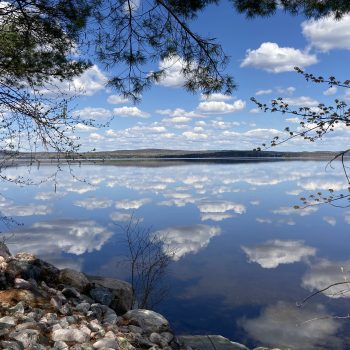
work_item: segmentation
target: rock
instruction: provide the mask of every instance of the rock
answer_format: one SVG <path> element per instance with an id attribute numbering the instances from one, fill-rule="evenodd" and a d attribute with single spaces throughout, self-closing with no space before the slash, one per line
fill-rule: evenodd
<path id="1" fill-rule="evenodd" d="M 36 280 L 40 280 L 39 279 L 41 272 L 41 271 L 39 267 L 34 265 L 32 261 L 24 260 L 18 260 L 15 258 L 13 258 L 7 262 L 7 272 L 12 276 L 16 278 L 20 278 L 26 280 L 30 279 L 31 278 Z"/>
<path id="2" fill-rule="evenodd" d="M 154 332 L 150 334 L 149 337 L 150 342 L 155 343 L 153 344 L 161 345 L 162 338 L 161 338 L 160 334 Z"/>
<path id="3" fill-rule="evenodd" d="M 104 287 L 98 287 L 90 290 L 90 295 L 96 302 L 109 306 L 111 303 L 113 299 L 113 296 L 110 290 Z"/>
<path id="4" fill-rule="evenodd" d="M 9 338 L 12 339 L 16 340 L 19 342 L 26 348 L 33 344 L 37 342 L 39 338 L 39 334 L 40 334 L 38 330 L 30 329 L 23 329 L 25 330 L 16 331 L 9 334 Z"/>
<path id="5" fill-rule="evenodd" d="M 76 306 L 76 310 L 81 312 L 85 314 L 90 310 L 90 304 L 85 302 L 81 303 L 77 305 Z"/>
<path id="6" fill-rule="evenodd" d="M 7 268 L 7 264 L 5 258 L 1 256 L 0 257 L 0 270 L 1 272 L 5 272 Z"/>
<path id="7" fill-rule="evenodd" d="M 24 279 L 20 278 L 15 278 L 14 283 L 14 288 L 20 289 L 24 289 L 31 290 L 33 288 L 32 284 L 28 281 Z"/>
<path id="8" fill-rule="evenodd" d="M 24 350 L 24 349 L 23 345 L 19 342 L 15 341 L 2 341 L 1 340 L 0 345 L 2 349 L 11 350 Z"/>
<path id="9" fill-rule="evenodd" d="M 108 348 L 113 349 L 118 349 L 118 342 L 113 339 L 104 337 L 93 344 L 93 348 L 98 349 L 104 349 Z"/>
<path id="10" fill-rule="evenodd" d="M 139 334 L 140 333 L 136 333 L 134 334 L 133 335 L 133 343 L 134 343 L 138 346 L 136 347 L 146 348 L 150 348 L 155 345 L 147 339 L 146 339 Z"/>
<path id="11" fill-rule="evenodd" d="M 202 350 L 250 350 L 242 344 L 238 343 L 232 342 L 228 339 L 218 335 L 206 335 L 202 336 L 178 336 L 179 340 L 187 346 L 189 346 L 193 349 L 199 348 Z"/>
<path id="12" fill-rule="evenodd" d="M 123 350 L 135 350 L 135 347 L 134 347 L 123 337 L 118 336 L 117 339 L 119 346 L 120 349 Z"/>
<path id="13" fill-rule="evenodd" d="M 8 258 L 11 257 L 11 254 L 6 244 L 2 241 L 0 241 L 0 257 L 4 257 L 2 258 L 6 259 Z"/>
<path id="14" fill-rule="evenodd" d="M 71 287 L 67 287 L 62 290 L 62 292 L 63 296 L 67 298 L 75 298 L 80 299 L 80 294 L 75 288 Z"/>
<path id="15" fill-rule="evenodd" d="M 168 343 L 169 343 L 174 339 L 174 335 L 172 333 L 168 332 L 163 332 L 160 334 L 163 339 Z"/>
<path id="16" fill-rule="evenodd" d="M 155 312 L 150 310 L 140 309 L 134 309 L 136 310 L 131 310 L 126 313 L 123 318 L 129 321 L 133 324 L 139 326 L 146 332 L 150 334 L 154 332 L 157 333 L 165 332 L 169 330 L 169 322 L 161 315 Z"/>
<path id="17" fill-rule="evenodd" d="M 26 322 L 19 324 L 15 327 L 15 330 L 18 331 L 26 329 L 37 329 L 39 328 L 37 322 L 33 321 L 35 322 Z"/>
<path id="18" fill-rule="evenodd" d="M 56 350 L 68 350 L 69 348 L 67 344 L 65 342 L 61 341 L 56 341 L 54 344 L 54 345 L 53 349 Z"/>
<path id="19" fill-rule="evenodd" d="M 129 332 L 136 333 L 142 334 L 143 331 L 141 327 L 135 326 L 133 325 L 129 325 L 128 328 L 131 331 Z"/>
<path id="20" fill-rule="evenodd" d="M 88 279 L 87 278 L 83 273 L 76 271 L 75 270 L 66 268 L 66 269 L 61 270 L 58 277 L 59 282 L 66 285 L 76 288 L 79 292 L 83 292 L 89 289 L 90 284 Z"/>
<path id="21" fill-rule="evenodd" d="M 88 335 L 80 330 L 76 329 L 59 329 L 52 332 L 52 340 L 55 341 L 62 341 L 83 343 L 88 341 L 90 338 Z"/>
<path id="22" fill-rule="evenodd" d="M 14 317 L 6 316 L 1 318 L 0 319 L 0 328 L 10 327 L 16 325 L 17 322 L 15 318 Z"/>
<path id="23" fill-rule="evenodd" d="M 103 287 L 107 289 L 111 292 L 113 298 L 109 306 L 117 312 L 117 314 L 123 314 L 128 311 L 131 307 L 133 299 L 132 288 L 130 284 L 126 282 L 119 280 L 111 278 L 104 277 L 88 276 L 90 282 L 95 285 L 95 288 L 99 287 Z"/>

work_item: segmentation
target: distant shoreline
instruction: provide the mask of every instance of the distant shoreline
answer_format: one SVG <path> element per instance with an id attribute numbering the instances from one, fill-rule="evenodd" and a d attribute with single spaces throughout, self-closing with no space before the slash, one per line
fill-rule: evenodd
<path id="1" fill-rule="evenodd" d="M 257 161 L 288 160 L 332 160 L 339 152 L 322 151 L 308 152 L 286 152 L 264 151 L 230 150 L 219 150 L 197 151 L 155 149 L 141 149 L 139 150 L 123 150 L 99 152 L 65 153 L 44 152 L 28 153 L 19 153 L 3 152 L 0 156 L 3 160 L 16 161 L 49 162 L 57 161 L 82 162 L 92 162 L 145 161 L 212 161 Z"/>

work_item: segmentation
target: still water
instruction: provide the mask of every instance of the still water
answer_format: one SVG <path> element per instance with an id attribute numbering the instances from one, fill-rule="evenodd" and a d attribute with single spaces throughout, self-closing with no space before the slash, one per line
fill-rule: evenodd
<path id="1" fill-rule="evenodd" d="M 5 181 L 2 186 L 0 201 L 2 214 L 14 218 L 18 223 L 3 226 L 2 231 L 8 238 L 12 252 L 29 251 L 61 267 L 71 267 L 90 274 L 127 278 L 118 268 L 120 248 L 120 225 L 125 225 L 132 215 L 140 219 L 142 227 L 166 234 L 166 244 L 177 251 L 168 274 L 170 293 L 157 310 L 167 316 L 177 334 L 219 334 L 251 346 L 264 345 L 296 349 L 350 349 L 350 320 L 339 320 L 332 316 L 346 316 L 350 311 L 350 293 L 341 293 L 347 286 L 335 287 L 315 297 L 301 309 L 295 305 L 312 292 L 335 282 L 350 279 L 350 209 L 337 208 L 327 205 L 298 210 L 293 209 L 293 205 L 300 204 L 299 197 L 332 188 L 337 191 L 346 191 L 348 187 L 340 168 L 326 171 L 324 161 L 290 161 L 286 162 L 246 162 L 227 164 L 193 163 L 121 163 L 102 165 L 63 166 L 53 178 L 57 167 L 48 165 L 29 169 L 25 166 L 7 169 L 7 176 L 26 176 L 39 184 L 32 186 L 19 186 Z"/>

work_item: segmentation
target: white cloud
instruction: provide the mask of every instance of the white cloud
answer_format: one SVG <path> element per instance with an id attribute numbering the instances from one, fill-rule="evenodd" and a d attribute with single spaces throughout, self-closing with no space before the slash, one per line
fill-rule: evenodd
<path id="1" fill-rule="evenodd" d="M 335 226 L 336 224 L 336 219 L 334 217 L 328 216 L 324 216 L 322 219 L 326 222 L 332 226 Z"/>
<path id="2" fill-rule="evenodd" d="M 263 95 L 270 94 L 274 91 L 271 89 L 268 89 L 264 90 L 260 90 L 256 91 L 255 95 L 260 96 L 258 95 Z"/>
<path id="3" fill-rule="evenodd" d="M 212 101 L 200 102 L 197 108 L 200 111 L 204 113 L 219 114 L 233 113 L 240 110 L 244 109 L 246 105 L 246 102 L 242 100 L 237 100 L 232 103 L 227 103 L 223 101 Z"/>
<path id="4" fill-rule="evenodd" d="M 37 200 L 43 200 L 41 201 L 51 200 L 55 198 L 61 198 L 65 196 L 67 194 L 64 192 L 57 192 L 51 191 L 53 192 L 38 192 L 35 196 L 34 198 Z"/>
<path id="5" fill-rule="evenodd" d="M 306 288 L 311 292 L 315 290 L 320 290 L 325 288 L 329 286 L 334 283 L 346 281 L 349 279 L 350 261 L 341 261 L 333 262 L 326 259 L 322 259 L 310 266 L 310 270 L 303 276 L 302 281 L 302 287 Z M 327 290 L 322 293 L 329 297 L 334 298 L 350 297 L 350 283 L 347 284 L 335 286 Z"/>
<path id="6" fill-rule="evenodd" d="M 105 89 L 108 79 L 96 65 L 94 65 L 79 76 L 72 79 L 72 81 L 64 81 L 62 82 L 55 79 L 51 80 L 50 84 L 47 84 L 40 92 L 45 95 L 56 95 L 62 93 L 69 95 L 84 95 L 91 96 L 100 91 Z"/>
<path id="7" fill-rule="evenodd" d="M 312 247 L 304 245 L 304 241 L 283 240 L 279 240 L 271 240 L 259 245 L 251 247 L 242 246 L 242 250 L 246 253 L 249 259 L 249 262 L 254 262 L 259 264 L 263 268 L 275 268 L 282 264 L 289 264 L 301 261 L 303 259 L 310 256 L 314 256 L 316 253 L 316 249 Z"/>
<path id="8" fill-rule="evenodd" d="M 312 307 L 298 308 L 292 303 L 278 302 L 277 304 L 269 306 L 263 310 L 259 317 L 252 319 L 247 318 L 242 319 L 240 323 L 249 336 L 270 348 L 291 349 L 315 350 L 328 349 L 342 349 L 341 340 L 336 335 L 341 325 L 328 314 L 324 307 L 320 305 L 313 305 Z"/>
<path id="9" fill-rule="evenodd" d="M 333 16 L 322 17 L 322 18 L 316 20 L 314 19 L 309 20 L 302 23 L 302 30 L 303 34 L 309 41 L 311 46 L 320 50 L 324 51 L 328 51 L 334 49 L 350 49 L 350 14 L 345 15 L 339 20 L 334 19 Z"/>
<path id="10" fill-rule="evenodd" d="M 190 131 L 185 131 L 187 132 L 183 132 L 182 134 L 186 139 L 191 140 L 196 140 L 207 139 L 208 137 L 208 135 L 202 133 L 198 133 Z"/>
<path id="11" fill-rule="evenodd" d="M 210 220 L 218 222 L 219 221 L 220 221 L 234 217 L 230 214 L 224 213 L 206 213 L 201 215 L 201 220 L 204 221 Z"/>
<path id="12" fill-rule="evenodd" d="M 79 123 L 74 126 L 75 130 L 82 132 L 90 132 L 96 130 L 97 130 L 97 128 L 92 126 L 80 123 Z"/>
<path id="13" fill-rule="evenodd" d="M 144 199 L 128 200 L 129 199 L 121 200 L 116 202 L 115 207 L 118 209 L 123 209 L 127 210 L 132 209 L 138 209 L 142 206 L 146 204 L 151 202 L 152 201 L 148 198 L 142 198 Z"/>
<path id="14" fill-rule="evenodd" d="M 76 206 L 82 207 L 88 210 L 100 209 L 104 208 L 108 208 L 112 206 L 113 202 L 112 200 L 103 198 L 90 197 L 85 199 L 75 201 L 74 204 Z"/>
<path id="15" fill-rule="evenodd" d="M 143 118 L 147 118 L 149 117 L 149 113 L 142 111 L 137 107 L 133 106 L 134 107 L 131 107 L 124 106 L 119 108 L 114 108 L 113 111 L 114 114 L 123 117 L 130 117 Z"/>
<path id="16" fill-rule="evenodd" d="M 166 251 L 174 252 L 174 260 L 178 260 L 182 257 L 189 253 L 197 253 L 208 245 L 211 239 L 216 236 L 220 235 L 221 231 L 220 227 L 199 224 L 199 225 L 180 227 L 170 227 L 163 230 L 160 230 L 154 233 L 160 240 L 164 242 Z"/>
<path id="17" fill-rule="evenodd" d="M 181 108 L 178 108 L 174 109 L 168 109 L 158 110 L 155 112 L 161 115 L 165 115 L 174 118 L 187 118 L 188 121 L 190 117 L 191 118 L 202 117 L 202 115 L 194 111 L 187 111 Z"/>
<path id="18" fill-rule="evenodd" d="M 299 96 L 301 97 L 289 98 L 284 98 L 283 101 L 291 106 L 306 107 L 315 107 L 319 105 L 319 102 L 316 100 L 310 97 L 306 96 Z"/>
<path id="19" fill-rule="evenodd" d="M 39 255 L 56 255 L 61 251 L 72 254 L 80 255 L 86 252 L 91 252 L 95 250 L 99 251 L 106 241 L 112 236 L 112 232 L 107 230 L 93 221 L 89 220 L 54 220 L 35 223 L 30 227 L 25 227 L 15 232 L 16 236 L 15 244 L 11 248 L 14 252 L 25 251 Z"/>
<path id="20" fill-rule="evenodd" d="M 287 94 L 292 95 L 296 90 L 296 88 L 292 86 L 286 88 L 278 87 L 276 88 L 277 92 L 283 94 Z"/>
<path id="21" fill-rule="evenodd" d="M 143 220 L 139 218 L 135 218 L 133 214 L 120 212 L 114 212 L 110 214 L 110 217 L 113 221 L 118 222 L 122 222 L 126 221 L 129 222 L 133 219 L 138 220 L 136 221 L 141 221 Z"/>
<path id="22" fill-rule="evenodd" d="M 337 87 L 335 86 L 331 86 L 333 87 L 330 87 L 322 93 L 326 96 L 330 96 L 333 95 L 337 93 Z"/>
<path id="23" fill-rule="evenodd" d="M 112 115 L 111 111 L 107 109 L 103 108 L 87 107 L 80 110 L 73 111 L 73 115 L 78 116 L 85 119 L 92 119 L 96 120 L 106 118 L 110 118 Z"/>
<path id="24" fill-rule="evenodd" d="M 310 215 L 318 211 L 318 207 L 309 207 L 298 209 L 296 209 L 292 207 L 282 207 L 278 209 L 272 211 L 273 214 L 282 215 L 296 215 L 305 216 Z"/>
<path id="25" fill-rule="evenodd" d="M 212 93 L 214 94 L 204 95 L 206 94 L 201 94 L 200 100 L 203 101 L 228 101 L 233 99 L 234 98 L 230 95 L 227 95 L 219 93 Z"/>
<path id="26" fill-rule="evenodd" d="M 242 214 L 246 212 L 246 207 L 242 204 L 226 201 L 210 201 L 206 202 L 201 202 L 197 204 L 198 207 L 201 213 L 224 213 L 228 211 L 232 211 L 238 214 Z"/>
<path id="27" fill-rule="evenodd" d="M 254 109 L 250 109 L 249 113 L 256 114 L 261 112 L 262 111 L 258 108 L 252 108 Z"/>
<path id="28" fill-rule="evenodd" d="M 256 50 L 248 50 L 245 58 L 241 64 L 241 67 L 245 67 L 250 66 L 268 71 L 268 72 L 277 73 L 293 71 L 295 66 L 301 67 L 302 68 L 317 63 L 318 61 L 316 56 L 302 51 L 298 49 L 287 47 L 279 47 L 277 43 L 265 42 Z"/>
<path id="29" fill-rule="evenodd" d="M 125 96 L 117 95 L 111 95 L 107 98 L 107 102 L 111 104 L 125 104 L 130 102 L 130 100 L 129 99 L 124 97 Z"/>
<path id="30" fill-rule="evenodd" d="M 185 84 L 186 80 L 182 72 L 183 66 L 184 68 L 185 63 L 183 59 L 177 56 L 172 56 L 174 57 L 167 58 L 161 61 L 159 65 L 159 70 L 166 70 L 166 75 L 160 80 L 159 84 L 168 87 L 180 87 Z"/>

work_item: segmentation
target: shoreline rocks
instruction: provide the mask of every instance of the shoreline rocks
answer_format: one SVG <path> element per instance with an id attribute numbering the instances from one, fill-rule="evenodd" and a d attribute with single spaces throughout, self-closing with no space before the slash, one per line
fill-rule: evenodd
<path id="1" fill-rule="evenodd" d="M 63 350 L 83 350 L 106 349 L 134 350 L 138 349 L 149 350 L 191 350 L 198 347 L 193 343 L 192 348 L 190 340 L 182 339 L 175 336 L 171 330 L 169 323 L 162 315 L 150 310 L 136 309 L 130 311 L 133 298 L 131 284 L 111 278 L 88 276 L 83 273 L 70 269 L 61 270 L 29 253 L 20 253 L 12 256 L 5 244 L 1 241 L 0 246 L 0 348 L 12 350 L 42 350 L 46 349 Z M 233 343 L 222 337 L 232 345 L 221 350 L 249 349 L 237 343 Z"/>

